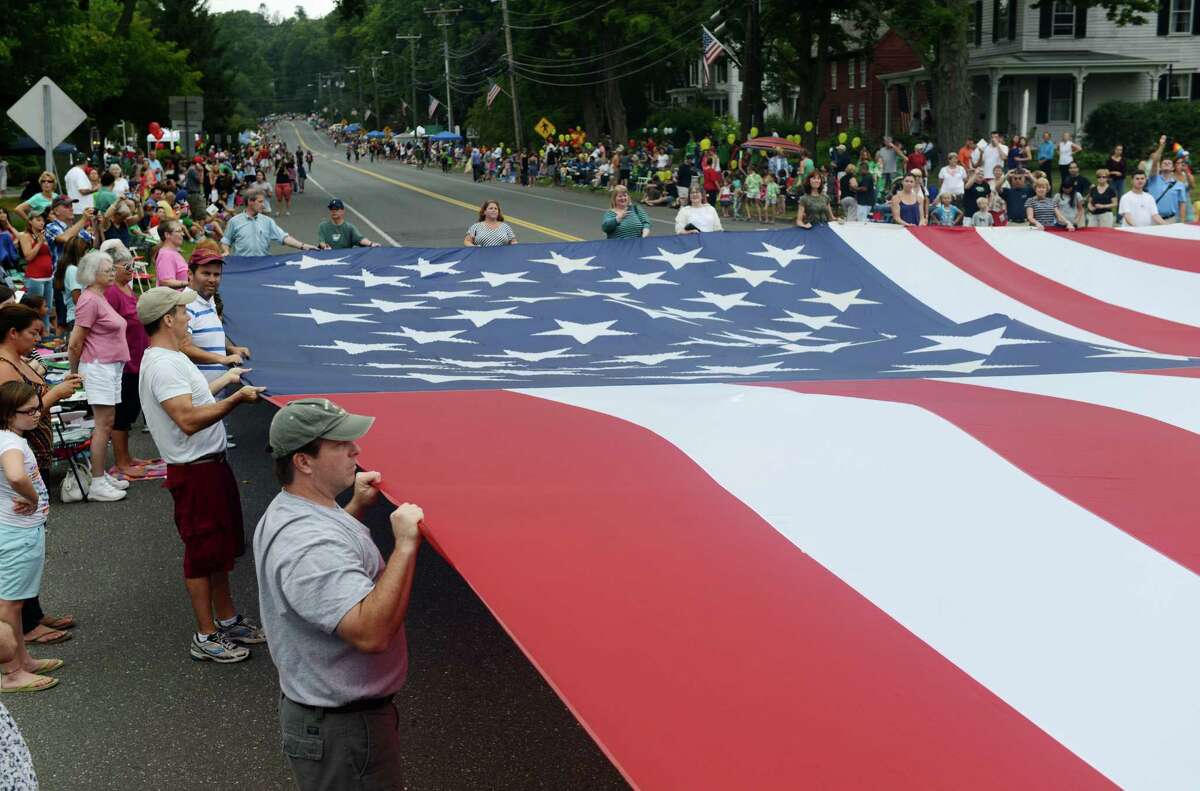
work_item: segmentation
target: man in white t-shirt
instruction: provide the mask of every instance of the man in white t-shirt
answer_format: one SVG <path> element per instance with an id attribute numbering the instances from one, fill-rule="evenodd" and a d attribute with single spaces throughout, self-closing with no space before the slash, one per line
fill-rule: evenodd
<path id="1" fill-rule="evenodd" d="M 955 202 L 960 204 L 964 192 L 967 173 L 965 169 L 959 162 L 957 152 L 950 152 L 947 157 L 947 165 L 941 168 L 938 175 L 940 180 L 939 193 L 952 195 Z"/>
<path id="2" fill-rule="evenodd" d="M 1132 189 L 1123 195 L 1119 202 L 1118 211 L 1127 227 L 1138 227 L 1166 224 L 1158 211 L 1156 202 L 1150 194 L 1144 191 L 1146 176 L 1142 171 L 1136 171 L 1131 178 Z"/>
<path id="3" fill-rule="evenodd" d="M 257 401 L 264 388 L 246 385 L 218 402 L 213 395 L 228 385 L 239 383 L 244 369 L 233 368 L 210 383 L 181 350 L 188 338 L 188 316 L 185 307 L 198 297 L 190 288 L 179 292 L 161 285 L 142 294 L 137 305 L 138 317 L 150 338 L 139 372 L 139 393 L 149 432 L 167 465 L 166 485 L 173 498 L 176 527 L 184 544 L 183 570 L 198 629 L 191 639 L 190 654 L 193 659 L 227 663 L 238 662 L 250 657 L 245 645 L 266 642 L 261 628 L 237 612 L 230 594 L 229 576 L 236 558 L 245 552 L 244 528 L 237 482 L 224 457 L 227 445 L 222 419 L 241 403 Z"/>
<path id="4" fill-rule="evenodd" d="M 993 174 L 997 166 L 1004 167 L 1009 149 L 1004 143 L 1000 132 L 992 130 L 989 141 L 980 140 L 972 157 L 972 164 L 982 167 L 985 174 Z"/>
<path id="5" fill-rule="evenodd" d="M 85 210 L 93 208 L 93 193 L 98 190 L 94 188 L 87 172 L 83 167 L 83 160 L 79 159 L 68 171 L 64 177 L 64 185 L 68 196 L 74 199 L 73 210 L 74 215 L 78 217 L 83 214 Z"/>

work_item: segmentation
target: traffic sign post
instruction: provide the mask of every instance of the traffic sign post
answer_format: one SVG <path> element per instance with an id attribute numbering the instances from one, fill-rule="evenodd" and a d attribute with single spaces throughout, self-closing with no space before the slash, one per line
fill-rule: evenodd
<path id="1" fill-rule="evenodd" d="M 543 117 L 539 121 L 535 126 L 535 131 L 544 138 L 548 139 L 556 133 L 556 127 L 547 118 Z"/>
<path id="2" fill-rule="evenodd" d="M 6 111 L 8 116 L 37 143 L 45 149 L 45 170 L 55 173 L 52 150 L 86 119 L 86 113 L 48 77 L 44 77 Z"/>
<path id="3" fill-rule="evenodd" d="M 203 120 L 203 96 L 170 96 L 169 101 L 169 110 L 172 126 L 178 130 L 182 139 L 184 155 L 190 158 L 195 155 L 195 135 L 201 131 Z"/>

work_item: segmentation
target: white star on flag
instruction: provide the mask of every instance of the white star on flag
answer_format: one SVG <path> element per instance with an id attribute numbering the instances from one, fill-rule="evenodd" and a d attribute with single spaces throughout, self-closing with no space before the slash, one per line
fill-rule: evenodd
<path id="1" fill-rule="evenodd" d="M 1182 361 L 1192 359 L 1188 357 L 1135 349 L 1113 348 L 1093 345 L 1092 348 L 1103 353 L 1099 354 L 1088 355 L 1089 358 L 1140 358 L 1174 360 Z"/>
<path id="2" fill-rule="evenodd" d="M 468 320 L 477 328 L 485 326 L 494 320 L 509 319 L 530 319 L 531 317 L 511 313 L 517 307 L 509 307 L 489 311 L 479 310 L 459 310 L 458 315 L 450 316 L 434 317 L 440 320 Z"/>
<path id="3" fill-rule="evenodd" d="M 551 251 L 549 259 L 531 259 L 531 262 L 548 264 L 557 267 L 562 274 L 568 274 L 572 272 L 579 271 L 596 270 L 602 268 L 587 265 L 596 257 L 592 256 L 576 259 L 568 258 L 555 251 Z"/>
<path id="4" fill-rule="evenodd" d="M 765 356 L 771 357 L 807 353 L 835 353 L 844 348 L 882 342 L 882 339 L 862 342 L 845 341 L 829 343 L 813 346 L 804 346 L 793 343 L 787 343 L 779 347 L 785 351 Z"/>
<path id="5" fill-rule="evenodd" d="M 284 262 L 289 266 L 298 266 L 302 271 L 315 268 L 330 266 L 345 266 L 350 265 L 342 259 L 321 259 L 306 255 L 302 255 L 299 260 Z"/>
<path id="6" fill-rule="evenodd" d="M 701 298 L 684 298 L 683 301 L 692 301 L 709 303 L 717 307 L 723 311 L 727 311 L 734 307 L 744 306 L 751 307 L 764 307 L 760 304 L 747 301 L 743 299 L 750 292 L 744 292 L 732 294 L 719 294 L 700 290 Z"/>
<path id="7" fill-rule="evenodd" d="M 651 308 L 638 304 L 631 304 L 630 302 L 617 300 L 605 300 L 613 303 L 637 310 L 641 312 L 648 317 L 654 319 L 666 319 L 680 322 L 695 326 L 697 322 L 694 322 L 665 310 L 655 308 Z"/>
<path id="8" fill-rule="evenodd" d="M 400 268 L 417 272 L 421 278 L 428 277 L 435 274 L 461 274 L 462 272 L 453 268 L 460 261 L 455 261 L 440 263 L 432 263 L 428 260 L 424 258 L 418 258 L 418 263 L 409 265 L 396 265 L 396 268 Z"/>
<path id="9" fill-rule="evenodd" d="M 810 289 L 818 296 L 811 298 L 805 298 L 800 301 L 828 304 L 841 312 L 846 311 L 850 306 L 859 305 L 874 305 L 882 304 L 876 301 L 857 298 L 862 289 L 856 289 L 844 292 L 830 292 L 814 288 Z"/>
<path id="10" fill-rule="evenodd" d="M 528 352 L 504 349 L 502 355 L 480 355 L 485 357 L 518 359 L 527 362 L 538 362 L 550 359 L 556 359 L 587 356 L 582 354 L 568 354 L 570 347 L 563 348 L 539 352 Z"/>
<path id="11" fill-rule="evenodd" d="M 804 249 L 804 245 L 799 245 L 793 248 L 787 249 L 780 248 L 764 242 L 762 243 L 765 250 L 761 252 L 754 252 L 748 254 L 759 257 L 770 258 L 776 261 L 781 268 L 785 268 L 792 262 L 798 260 L 815 260 L 819 257 L 800 253 Z"/>
<path id="12" fill-rule="evenodd" d="M 741 348 L 751 347 L 755 344 L 744 342 L 728 342 L 692 337 L 688 341 L 678 342 L 669 345 L 676 346 L 707 345 L 720 347 Z"/>
<path id="13" fill-rule="evenodd" d="M 700 263 L 713 262 L 713 259 L 697 258 L 703 248 L 698 248 L 682 253 L 670 253 L 660 247 L 658 248 L 658 255 L 645 256 L 640 260 L 655 260 L 667 263 L 676 271 L 691 263 Z"/>
<path id="14" fill-rule="evenodd" d="M 340 340 L 335 340 L 332 345 L 301 345 L 305 348 L 340 350 L 352 355 L 374 352 L 393 352 L 404 351 L 405 347 L 394 343 L 373 343 L 369 344 L 357 343 Z"/>
<path id="15" fill-rule="evenodd" d="M 599 337 L 614 336 L 628 336 L 637 334 L 628 332 L 609 329 L 618 322 L 614 320 L 587 324 L 564 320 L 554 319 L 560 329 L 534 333 L 540 336 L 556 336 L 560 335 L 573 337 L 579 344 L 587 344 Z"/>
<path id="16" fill-rule="evenodd" d="M 432 362 L 436 362 L 443 365 L 469 369 L 492 369 L 503 368 L 510 364 L 501 362 L 463 360 L 443 357 L 434 359 L 424 358 Z"/>
<path id="17" fill-rule="evenodd" d="M 566 298 L 562 296 L 512 296 L 496 300 L 498 302 L 516 302 L 524 304 L 536 304 L 537 302 L 557 300 Z"/>
<path id="18" fill-rule="evenodd" d="M 670 314 L 681 318 L 706 320 L 727 323 L 733 323 L 729 320 L 718 317 L 711 311 L 689 311 L 674 307 L 664 307 L 663 310 Z"/>
<path id="19" fill-rule="evenodd" d="M 440 300 L 459 298 L 486 298 L 485 295 L 480 294 L 478 290 L 462 290 L 458 291 L 434 291 L 413 295 L 426 298 Z"/>
<path id="20" fill-rule="evenodd" d="M 486 271 L 482 271 L 479 278 L 464 280 L 461 282 L 468 283 L 483 282 L 494 288 L 511 283 L 534 283 L 538 282 L 523 277 L 529 272 L 503 273 L 495 273 Z"/>
<path id="21" fill-rule="evenodd" d="M 292 291 L 301 296 L 321 295 L 348 296 L 345 292 L 348 287 L 328 287 L 314 286 L 305 282 L 297 280 L 292 285 L 270 284 L 266 284 L 268 287 Z"/>
<path id="22" fill-rule="evenodd" d="M 721 279 L 728 278 L 743 279 L 753 288 L 763 283 L 771 283 L 787 285 L 793 285 L 792 283 L 774 278 L 773 276 L 779 270 L 753 270 L 733 264 L 728 264 L 734 271 L 731 273 L 716 276 Z"/>
<path id="23" fill-rule="evenodd" d="M 584 298 L 597 297 L 605 298 L 611 300 L 629 302 L 638 302 L 640 301 L 628 297 L 628 292 L 614 293 L 593 291 L 585 289 L 578 289 L 574 292 L 559 292 L 560 295 L 566 297 L 582 297 Z"/>
<path id="24" fill-rule="evenodd" d="M 381 331 L 373 334 L 406 338 L 422 345 L 436 342 L 475 344 L 475 341 L 454 337 L 461 334 L 467 330 L 431 331 L 421 331 L 402 326 L 400 332 L 388 331 Z"/>
<path id="25" fill-rule="evenodd" d="M 361 282 L 365 288 L 371 288 L 380 285 L 387 285 L 405 288 L 412 287 L 404 282 L 407 278 L 404 276 L 380 276 L 375 274 L 364 268 L 359 275 L 336 275 L 337 278 L 355 280 Z"/>
<path id="26" fill-rule="evenodd" d="M 771 336 L 785 341 L 794 343 L 799 340 L 804 340 L 808 339 L 817 340 L 830 340 L 828 339 L 814 337 L 812 332 L 807 331 L 791 332 L 769 329 L 758 328 L 750 331 L 756 333 Z"/>
<path id="27" fill-rule="evenodd" d="M 349 306 L 362 307 L 377 309 L 385 313 L 390 313 L 405 310 L 434 310 L 440 308 L 425 305 L 423 300 L 398 302 L 377 299 L 373 299 L 367 303 L 348 303 Z"/>
<path id="28" fill-rule="evenodd" d="M 906 353 L 919 353 L 956 350 L 966 351 L 976 354 L 990 356 L 998 346 L 1044 343 L 1044 341 L 1003 338 L 1003 334 L 1008 327 L 999 327 L 970 336 L 945 336 L 941 335 L 921 336 L 928 340 L 935 341 L 935 345 L 912 350 Z"/>
<path id="29" fill-rule="evenodd" d="M 657 365 L 670 360 L 699 359 L 706 357 L 706 355 L 690 355 L 682 351 L 678 351 L 647 355 L 624 355 L 615 357 L 614 360 L 622 362 L 633 362 L 648 366 Z"/>
<path id="30" fill-rule="evenodd" d="M 339 322 L 358 323 L 379 323 L 371 319 L 365 318 L 368 314 L 341 314 L 310 308 L 308 313 L 279 313 L 275 315 L 310 319 L 319 325 Z"/>
<path id="31" fill-rule="evenodd" d="M 603 280 L 598 282 L 611 283 L 622 283 L 630 285 L 638 291 L 650 285 L 678 285 L 678 283 L 661 279 L 662 275 L 666 274 L 665 271 L 641 274 L 628 272 L 618 269 L 619 277 Z"/>
<path id="32" fill-rule="evenodd" d="M 787 323 L 796 323 L 803 324 L 814 330 L 819 330 L 829 327 L 852 329 L 857 329 L 849 325 L 840 324 L 836 322 L 838 315 L 818 316 L 811 316 L 790 311 L 785 309 L 788 317 L 772 319 L 776 321 Z"/>
<path id="33" fill-rule="evenodd" d="M 897 364 L 892 367 L 897 370 L 884 371 L 880 373 L 931 372 L 943 372 L 971 374 L 981 370 L 1020 368 L 1031 368 L 1037 366 L 1031 365 L 987 365 L 983 358 L 956 363 L 942 364 Z"/>
<path id="34" fill-rule="evenodd" d="M 770 372 L 788 371 L 792 369 L 780 369 L 782 361 L 746 366 L 711 366 L 703 365 L 698 367 L 702 370 L 695 373 L 702 373 L 728 375 L 747 376 Z"/>

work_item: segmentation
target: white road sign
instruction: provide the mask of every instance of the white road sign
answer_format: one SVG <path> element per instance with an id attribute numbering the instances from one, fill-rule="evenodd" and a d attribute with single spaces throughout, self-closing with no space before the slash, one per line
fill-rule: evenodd
<path id="1" fill-rule="evenodd" d="M 20 99 L 7 110 L 9 117 L 49 153 L 86 119 L 86 113 L 48 77 L 43 77 Z"/>

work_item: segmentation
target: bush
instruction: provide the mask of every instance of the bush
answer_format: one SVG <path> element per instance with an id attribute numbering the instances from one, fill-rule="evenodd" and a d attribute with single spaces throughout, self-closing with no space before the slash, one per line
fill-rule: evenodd
<path id="1" fill-rule="evenodd" d="M 869 136 L 866 131 L 854 129 L 843 130 L 847 136 L 845 144 L 854 162 L 858 161 L 859 149 L 864 147 L 873 152 L 879 147 L 878 142 Z M 815 148 L 811 153 L 816 165 L 826 164 L 830 161 L 829 152 L 838 145 L 841 132 L 836 132 L 827 137 L 816 139 Z M 852 141 L 857 137 L 861 140 L 858 148 L 852 147 Z"/>
<path id="2" fill-rule="evenodd" d="M 1177 140 L 1187 147 L 1200 145 L 1200 102 L 1176 101 L 1172 102 L 1154 101 L 1142 103 L 1111 101 L 1099 105 L 1090 115 L 1085 123 L 1083 145 L 1087 148 L 1107 154 L 1117 144 L 1125 145 L 1125 155 L 1132 160 L 1136 160 L 1155 147 L 1161 134 L 1169 135 L 1168 147 Z"/>
<path id="3" fill-rule="evenodd" d="M 772 132 L 776 132 L 782 137 L 786 137 L 793 134 L 804 134 L 803 126 L 802 122 L 790 120 L 784 118 L 780 116 L 766 116 L 760 134 L 767 135 Z"/>
<path id="4" fill-rule="evenodd" d="M 697 104 L 671 107 L 655 112 L 646 119 L 645 128 L 649 130 L 668 128 L 675 130 L 669 139 L 677 146 L 686 143 L 690 131 L 698 142 L 713 128 L 716 117 L 709 108 Z M 648 131 L 644 134 L 657 140 L 666 138 L 661 131 L 657 134 L 652 131 Z M 635 136 L 642 136 L 640 128 Z"/>
<path id="5" fill-rule="evenodd" d="M 1109 149 L 1086 149 L 1079 152 L 1074 155 L 1074 160 L 1079 166 L 1082 171 L 1094 171 L 1105 166 L 1108 157 Z"/>

